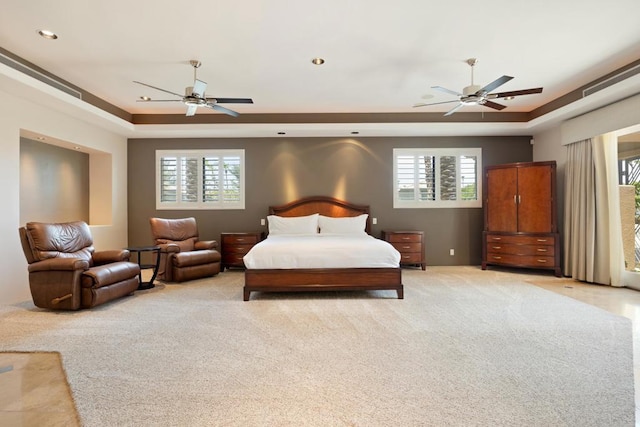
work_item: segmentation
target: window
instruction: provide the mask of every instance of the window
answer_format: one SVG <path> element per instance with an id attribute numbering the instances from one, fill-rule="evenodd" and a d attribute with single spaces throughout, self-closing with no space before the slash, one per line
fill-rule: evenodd
<path id="1" fill-rule="evenodd" d="M 158 150 L 156 154 L 156 209 L 244 209 L 244 150 L 195 150 L 191 151 L 165 150 Z"/>
<path id="2" fill-rule="evenodd" d="M 481 188 L 481 148 L 460 148 L 458 149 L 394 149 L 394 208 L 423 208 L 482 207 Z"/>

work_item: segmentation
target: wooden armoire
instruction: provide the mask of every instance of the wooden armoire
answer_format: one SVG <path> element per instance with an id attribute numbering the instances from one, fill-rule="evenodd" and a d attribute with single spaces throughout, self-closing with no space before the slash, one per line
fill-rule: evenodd
<path id="1" fill-rule="evenodd" d="M 560 277 L 560 242 L 557 225 L 556 204 L 556 161 L 528 162 L 507 164 L 485 167 L 483 179 L 483 189 L 484 227 L 482 243 L 482 270 L 486 269 L 487 265 L 492 265 L 553 270 L 556 276 Z"/>

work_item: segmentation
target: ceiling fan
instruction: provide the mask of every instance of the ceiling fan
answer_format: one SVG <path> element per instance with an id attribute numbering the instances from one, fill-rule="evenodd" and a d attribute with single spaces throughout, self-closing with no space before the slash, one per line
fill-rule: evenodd
<path id="1" fill-rule="evenodd" d="M 471 68 L 471 85 L 464 88 L 461 93 L 438 86 L 432 86 L 432 88 L 458 97 L 458 100 L 430 103 L 418 103 L 412 107 L 419 107 L 457 102 L 460 103 L 444 115 L 449 116 L 461 108 L 466 105 L 480 105 L 499 110 L 506 108 L 506 106 L 490 100 L 500 98 L 507 99 L 511 99 L 516 96 L 540 93 L 543 91 L 543 87 L 529 89 L 495 93 L 489 93 L 514 78 L 513 77 L 504 75 L 483 87 L 474 84 L 473 77 L 473 70 L 477 62 L 477 58 L 471 58 L 466 61 Z"/>
<path id="2" fill-rule="evenodd" d="M 201 62 L 196 60 L 191 60 L 190 64 L 194 69 L 194 81 L 193 86 L 187 86 L 183 95 L 163 89 L 138 81 L 133 81 L 135 83 L 177 96 L 181 99 L 156 100 L 147 97 L 143 97 L 137 102 L 183 102 L 187 107 L 186 116 L 194 116 L 198 107 L 204 107 L 219 111 L 234 117 L 238 117 L 240 113 L 224 107 L 218 104 L 230 103 L 228 104 L 253 104 L 252 98 L 231 98 L 205 97 L 205 90 L 208 84 L 201 80 L 197 79 L 197 69 L 201 66 Z"/>

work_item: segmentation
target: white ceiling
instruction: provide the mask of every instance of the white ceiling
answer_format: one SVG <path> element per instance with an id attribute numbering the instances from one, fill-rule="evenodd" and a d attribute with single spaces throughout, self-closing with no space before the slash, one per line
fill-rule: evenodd
<path id="1" fill-rule="evenodd" d="M 457 91 L 470 84 L 470 69 L 465 59 L 478 57 L 474 83 L 484 85 L 505 74 L 516 77 L 499 88 L 501 92 L 544 86 L 543 94 L 522 96 L 508 102 L 504 112 L 528 112 L 640 58 L 640 0 L 543 0 L 533 1 L 495 0 L 488 2 L 453 0 L 435 3 L 422 0 L 381 1 L 377 0 L 252 0 L 238 1 L 196 0 L 188 2 L 165 0 L 56 1 L 34 0 L 3 0 L 0 15 L 0 47 L 5 49 L 131 113 L 147 114 L 182 113 L 186 110 L 181 103 L 136 103 L 141 94 L 164 100 L 172 96 L 136 85 L 134 79 L 181 94 L 193 82 L 192 58 L 203 62 L 197 76 L 208 83 L 207 96 L 253 98 L 254 105 L 225 104 L 242 114 L 293 113 L 388 113 L 445 112 L 456 104 L 412 108 L 413 103 L 447 101 L 453 98 L 429 88 L 436 84 Z M 507 133 L 531 133 L 535 124 L 502 125 Z M 60 35 L 57 41 L 46 40 L 36 34 L 39 29 L 49 29 Z M 318 135 L 335 125 L 300 126 Z M 455 132 L 447 128 L 455 124 L 431 124 L 432 132 Z M 362 125 L 384 134 L 391 125 Z M 470 106 L 460 111 L 494 112 L 490 108 Z M 327 61 L 323 66 L 314 66 L 310 60 L 318 55 Z M 202 108 L 197 114 L 221 114 Z M 271 133 L 278 125 L 262 125 Z M 460 124 L 457 134 L 468 132 Z M 153 127 L 148 127 L 147 134 L 154 134 Z M 216 128 L 224 134 L 224 125 Z M 295 132 L 296 125 L 285 130 Z"/>

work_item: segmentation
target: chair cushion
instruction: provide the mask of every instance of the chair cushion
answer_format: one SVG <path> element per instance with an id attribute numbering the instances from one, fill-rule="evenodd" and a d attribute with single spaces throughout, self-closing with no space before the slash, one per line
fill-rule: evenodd
<path id="1" fill-rule="evenodd" d="M 28 222 L 26 225 L 26 233 L 32 252 L 33 258 L 37 261 L 52 258 L 76 258 L 91 261 L 92 255 L 94 251 L 92 235 L 88 226 L 84 221 L 76 221 L 65 223 L 50 223 Z"/>
<path id="2" fill-rule="evenodd" d="M 189 217 L 190 218 L 174 219 L 152 218 L 150 220 L 152 234 L 157 243 L 163 243 L 158 241 L 162 239 L 168 241 L 183 241 L 193 237 L 198 238 L 198 232 L 195 218 Z"/>
<path id="3" fill-rule="evenodd" d="M 173 263 L 175 267 L 179 268 L 210 263 L 220 262 L 221 256 L 219 252 L 214 250 L 198 250 L 200 251 L 184 252 L 176 253 L 173 258 Z"/>
<path id="4" fill-rule="evenodd" d="M 136 276 L 140 273 L 140 267 L 135 263 L 122 261 L 104 265 L 93 267 L 83 273 L 82 278 L 82 287 L 88 287 L 99 288 L 130 279 Z"/>

